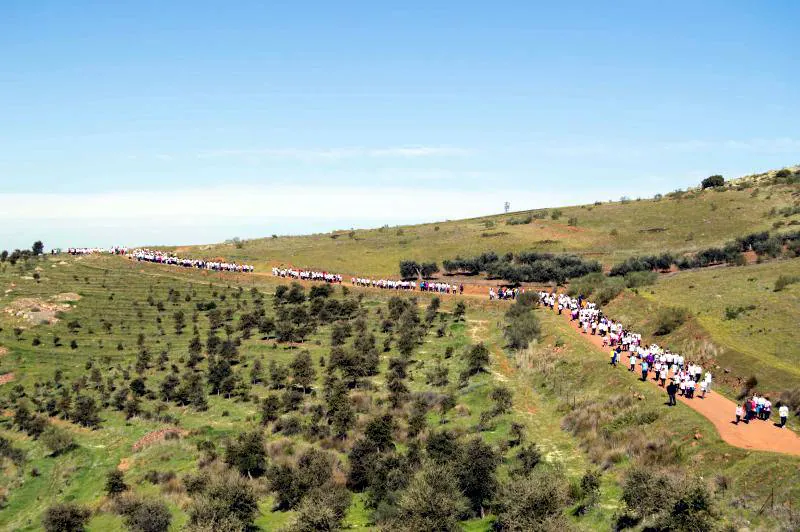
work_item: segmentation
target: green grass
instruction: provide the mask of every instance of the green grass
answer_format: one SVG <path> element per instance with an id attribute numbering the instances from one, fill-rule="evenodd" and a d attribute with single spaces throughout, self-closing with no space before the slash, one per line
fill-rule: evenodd
<path id="1" fill-rule="evenodd" d="M 714 376 L 731 386 L 736 378 L 745 379 L 751 375 L 758 376 L 763 391 L 777 392 L 794 387 L 800 380 L 800 334 L 800 285 L 791 285 L 779 292 L 774 291 L 775 282 L 779 275 L 800 275 L 800 258 L 739 267 L 718 268 L 681 272 L 660 278 L 654 286 L 641 288 L 636 295 L 628 293 L 608 306 L 608 314 L 645 333 L 653 332 L 652 321 L 659 307 L 677 306 L 689 309 L 693 318 L 685 325 L 666 337 L 655 340 L 678 349 L 692 357 L 703 355 L 713 358 L 720 367 Z M 743 310 L 733 319 L 726 315 L 727 308 Z"/>
<path id="2" fill-rule="evenodd" d="M 665 392 L 639 380 L 623 368 L 611 368 L 604 353 L 574 332 L 569 323 L 551 312 L 538 310 L 546 334 L 539 345 L 531 349 L 532 357 L 518 357 L 517 364 L 525 373 L 551 412 L 556 411 L 563 415 L 579 415 L 591 405 L 601 405 L 609 417 L 609 422 L 601 425 L 597 431 L 576 432 L 581 445 L 598 465 L 605 464 L 605 482 L 612 483 L 604 494 L 614 503 L 619 494 L 617 486 L 628 467 L 635 465 L 651 468 L 663 467 L 674 472 L 681 471 L 716 486 L 716 479 L 724 478 L 730 481 L 726 491 L 714 487 L 716 509 L 724 519 L 742 523 L 743 519 L 749 520 L 755 528 L 776 529 L 783 516 L 780 511 L 758 514 L 763 503 L 774 489 L 776 506 L 798 500 L 800 493 L 800 458 L 770 453 L 749 451 L 731 447 L 721 440 L 709 421 L 682 403 L 672 409 L 663 407 Z M 636 455 L 647 441 L 654 444 L 666 443 L 677 449 L 676 458 L 660 463 Z M 640 426 L 631 423 L 639 413 L 654 410 L 659 415 L 652 423 Z M 630 406 L 616 409 L 612 406 L 618 397 L 635 397 Z M 617 426 L 609 443 L 597 437 L 608 426 Z M 560 349 L 553 348 L 557 337 L 565 343 Z M 621 452 L 615 461 L 607 461 L 615 450 Z"/>
<path id="3" fill-rule="evenodd" d="M 471 256 L 490 250 L 500 253 L 533 250 L 551 252 L 571 252 L 600 260 L 607 266 L 633 255 L 660 253 L 664 251 L 691 252 L 760 230 L 770 229 L 775 221 L 800 220 L 800 214 L 786 219 L 778 215 L 768 216 L 771 210 L 793 204 L 793 187 L 781 185 L 738 190 L 734 187 L 719 190 L 694 191 L 679 198 L 648 199 L 561 208 L 562 216 L 555 221 L 549 216 L 521 225 L 507 225 L 506 222 L 538 211 L 529 211 L 462 220 L 354 231 L 342 231 L 304 236 L 285 236 L 248 240 L 240 249 L 233 244 L 224 244 L 170 248 L 188 256 L 219 257 L 255 264 L 263 273 L 270 265 L 284 263 L 298 267 L 323 269 L 348 275 L 397 276 L 399 260 L 438 261 L 458 255 Z M 568 220 L 573 217 L 578 219 L 577 227 L 568 226 Z"/>
<path id="4" fill-rule="evenodd" d="M 0 400 L 6 402 L 9 393 L 20 384 L 30 396 L 34 383 L 51 380 L 57 368 L 64 372 L 64 382 L 87 374 L 87 361 L 102 369 L 103 377 L 132 369 L 138 351 L 137 338 L 141 332 L 155 362 L 161 349 L 168 349 L 170 362 L 180 365 L 192 334 L 192 316 L 196 302 L 215 299 L 221 310 L 233 309 L 236 315 L 252 306 L 251 286 L 255 283 L 264 295 L 269 310 L 275 281 L 260 277 L 227 277 L 196 271 L 135 264 L 120 258 L 94 257 L 41 260 L 41 281 L 35 282 L 22 267 L 7 267 L 0 271 L 0 286 L 13 287 L 0 298 L 0 308 L 22 298 L 35 298 L 45 303 L 58 294 L 73 292 L 82 296 L 54 323 L 36 325 L 5 313 L 0 314 L 0 344 L 10 350 L 0 361 L 0 372 L 14 371 L 16 380 L 0 388 Z M 75 437 L 78 447 L 57 457 L 50 457 L 42 444 L 13 429 L 10 417 L 0 417 L 0 433 L 27 451 L 28 460 L 21 470 L 6 464 L 0 475 L 0 486 L 8 491 L 7 507 L 0 514 L 0 528 L 39 530 L 42 512 L 55 501 L 73 501 L 88 505 L 95 510 L 89 530 L 119 529 L 122 519 L 111 513 L 102 493 L 106 472 L 124 461 L 127 465 L 126 480 L 138 494 L 166 499 L 173 513 L 173 530 L 187 521 L 184 503 L 144 480 L 146 471 L 174 471 L 179 477 L 198 468 L 197 440 L 210 438 L 221 449 L 226 438 L 258 423 L 258 405 L 209 395 L 209 410 L 198 412 L 169 403 L 166 412 L 180 419 L 180 427 L 191 432 L 186 439 L 157 443 L 134 453 L 133 446 L 141 437 L 166 425 L 138 417 L 126 421 L 123 414 L 112 409 L 103 409 L 101 429 L 89 430 L 61 422 Z M 454 349 L 454 357 L 442 361 L 449 369 L 450 386 L 437 391 L 456 390 L 459 405 L 466 409 L 464 416 L 451 412 L 443 422 L 440 413 L 432 411 L 428 416 L 430 427 L 470 433 L 477 424 L 482 411 L 490 407 L 489 393 L 497 382 L 495 374 L 475 376 L 464 390 L 454 388 L 464 364 L 460 355 L 471 342 L 485 339 L 496 354 L 502 341 L 494 327 L 486 327 L 484 334 L 472 335 L 470 324 L 445 321 L 446 333 L 443 338 L 429 332 L 415 354 L 408 381 L 411 392 L 432 390 L 425 382 L 425 374 L 450 346 Z M 578 478 L 589 465 L 573 438 L 559 430 L 557 418 L 524 411 L 527 391 L 524 381 L 508 379 L 508 383 L 517 393 L 518 411 L 498 417 L 492 429 L 481 434 L 487 441 L 498 445 L 507 440 L 512 420 L 522 420 L 527 430 L 527 440 L 539 442 L 548 461 L 564 463 L 572 476 Z M 257 334 L 240 345 L 240 371 L 246 371 L 256 358 L 287 363 L 299 350 L 260 340 Z M 293 512 L 272 512 L 272 499 L 267 495 L 261 501 L 257 524 L 264 530 L 276 529 L 292 521 Z M 346 519 L 349 529 L 369 529 L 371 512 L 364 506 L 364 496 L 356 495 Z M 378 309 L 385 308 L 389 293 L 366 292 L 362 302 L 371 328 L 378 330 Z M 315 361 L 328 354 L 330 329 L 324 325 L 304 343 Z M 468 318 L 490 324 L 499 319 L 499 307 L 470 300 Z M 175 334 L 172 315 L 177 309 L 186 312 L 188 326 L 182 335 Z M 155 366 L 145 372 L 148 388 L 157 389 L 163 375 Z M 487 530 L 490 519 L 464 522 L 468 530 Z M 204 340 L 209 326 L 202 312 L 197 321 L 200 337 Z M 382 373 L 372 380 L 378 394 L 385 387 Z M 262 397 L 268 392 L 264 385 L 253 385 L 251 392 Z M 426 294 L 417 299 L 421 312 L 431 296 Z M 445 316 L 455 300 L 445 299 L 442 310 Z M 168 302 L 169 289 L 179 290 L 180 296 Z M 381 353 L 382 371 L 392 353 Z M 75 319 L 82 325 L 72 332 L 67 325 Z M 145 399 L 142 408 L 152 409 L 157 402 Z M 244 290 L 237 298 L 239 279 L 245 281 Z M 103 320 L 113 323 L 109 333 L 102 327 Z M 19 338 L 13 333 L 14 327 L 25 327 Z M 317 388 L 322 385 L 322 373 L 318 371 Z M 55 336 L 61 338 L 60 347 L 53 344 Z M 164 311 L 158 311 L 157 302 L 164 302 Z M 72 339 L 79 345 L 75 350 L 69 346 Z M 379 347 L 384 335 L 377 331 Z M 38 336 L 41 345 L 31 345 Z M 36 467 L 39 477 L 30 473 Z M 153 306 L 146 301 L 152 295 Z M 505 463 L 500 474 L 505 476 Z"/>
<path id="5" fill-rule="evenodd" d="M 714 495 L 721 514 L 728 521 L 774 530 L 781 516 L 756 513 L 772 487 L 779 502 L 800 499 L 799 459 L 732 448 L 719 439 L 710 423 L 686 406 L 663 410 L 661 392 L 607 366 L 605 358 L 551 313 L 539 312 L 545 334 L 541 342 L 526 353 L 507 353 L 502 335 L 502 315 L 508 304 L 467 299 L 467 321 L 457 324 L 446 318 L 443 338 L 430 331 L 414 355 L 407 383 L 412 392 L 456 392 L 459 408 L 444 419 L 434 410 L 427 415 L 428 425 L 471 435 L 490 402 L 489 393 L 501 382 L 514 392 L 514 411 L 496 419 L 480 436 L 497 447 L 505 447 L 513 421 L 524 425 L 526 441 L 536 442 L 548 463 L 560 464 L 573 484 L 590 468 L 604 469 L 598 503 L 585 516 L 568 518 L 577 529 L 608 529 L 620 509 L 620 482 L 628 468 L 643 461 L 647 444 L 666 443 L 677 458 L 650 466 L 703 477 L 710 485 L 721 474 L 730 480 L 730 489 Z M 533 250 L 577 253 L 611 264 L 631 255 L 665 251 L 691 251 L 772 226 L 769 210 L 792 204 L 790 187 L 775 186 L 756 189 L 692 192 L 679 199 L 630 201 L 564 208 L 560 219 L 534 219 L 530 224 L 508 225 L 504 221 L 524 216 L 518 213 L 484 218 L 410 226 L 328 234 L 247 241 L 241 249 L 229 244 L 180 248 L 180 254 L 254 262 L 263 272 L 269 264 L 283 263 L 355 274 L 396 276 L 400 259 L 435 260 L 476 253 Z M 57 294 L 73 292 L 82 296 L 54 323 L 37 325 L 0 311 L 0 345 L 9 350 L 0 360 L 0 373 L 14 372 L 16 381 L 0 386 L 2 404 L 19 384 L 31 395 L 34 383 L 51 380 L 58 368 L 68 381 L 87 374 L 88 361 L 101 368 L 105 377 L 134 371 L 139 333 L 156 361 L 162 349 L 181 367 L 191 338 L 196 302 L 212 300 L 237 316 L 253 306 L 251 287 L 261 290 L 269 314 L 277 281 L 266 275 L 229 275 L 135 263 L 119 257 L 56 258 L 40 261 L 40 282 L 32 278 L 33 267 L 0 265 L 0 310 L 19 298 L 35 298 L 44 304 Z M 186 496 L 166 495 L 143 479 L 147 470 L 174 471 L 179 475 L 198 469 L 197 441 L 210 438 L 222 450 L 226 438 L 258 423 L 258 404 L 210 395 L 208 411 L 199 412 L 169 404 L 166 410 L 191 434 L 180 441 L 161 442 L 134 453 L 131 447 L 144 435 L 166 425 L 138 417 L 128 420 L 112 409 L 102 410 L 102 428 L 91 431 L 67 424 L 79 447 L 55 458 L 48 455 L 42 444 L 13 429 L 10 417 L 0 417 L 0 433 L 28 452 L 23 469 L 0 461 L 0 490 L 8 493 L 6 507 L 0 512 L 0 529 L 38 530 L 42 512 L 55 501 L 72 500 L 94 508 L 89 530 L 118 530 L 123 521 L 110 511 L 103 495 L 104 474 L 124 460 L 130 466 L 125 478 L 137 493 L 166 499 L 173 514 L 173 531 L 187 523 Z M 800 284 L 772 291 L 778 275 L 800 275 L 800 258 L 738 268 L 719 268 L 676 273 L 613 302 L 608 312 L 646 333 L 659 306 L 685 306 L 693 312 L 692 320 L 662 340 L 678 344 L 682 350 L 706 350 L 736 377 L 756 373 L 762 385 L 776 391 L 799 382 Z M 636 400 L 607 415 L 613 440 L 604 441 L 594 432 L 564 430 L 581 410 L 614 403 L 620 395 Z M 254 337 L 241 343 L 239 371 L 247 372 L 255 360 L 289 362 L 299 350 Z M 485 341 L 492 355 L 491 372 L 473 377 L 464 389 L 455 386 L 464 364 L 460 355 L 470 343 Z M 274 500 L 261 484 L 257 525 L 263 530 L 276 530 L 292 522 L 295 513 L 273 511 Z M 361 305 L 381 347 L 378 312 L 393 293 L 353 290 L 350 296 L 363 295 Z M 371 514 L 361 493 L 355 495 L 344 523 L 350 530 L 371 529 Z M 315 363 L 330 352 L 330 327 L 322 326 L 304 342 Z M 450 384 L 438 390 L 426 385 L 425 374 L 439 360 L 448 367 Z M 381 373 L 372 379 L 371 404 L 385 396 L 385 369 L 395 350 L 381 354 Z M 463 522 L 465 531 L 490 530 L 493 516 Z M 188 324 L 182 336 L 175 333 L 172 314 L 183 309 Z M 148 387 L 155 390 L 164 375 L 154 367 L 145 371 Z M 506 451 L 498 477 L 507 478 L 514 449 Z M 715 377 L 727 394 L 736 388 L 719 369 Z M 204 341 L 209 322 L 201 311 L 196 324 Z M 654 422 L 642 427 L 634 421 L 655 410 Z M 746 307 L 735 319 L 725 319 L 725 308 Z M 376 410 L 368 405 L 358 412 L 360 424 Z M 417 293 L 417 304 L 422 312 L 432 296 Z M 262 384 L 252 386 L 251 393 L 262 398 L 269 390 Z M 443 297 L 443 314 L 451 310 L 455 300 Z M 448 346 L 455 350 L 452 359 L 441 358 Z M 174 301 L 167 300 L 170 289 L 181 292 Z M 73 332 L 67 326 L 73 319 L 82 325 Z M 577 228 L 566 225 L 570 217 L 578 218 Z M 157 401 L 145 400 L 142 407 L 152 409 Z M 316 389 L 323 384 L 319 367 Z M 503 233 L 487 239 L 482 233 Z M 25 327 L 18 338 L 13 328 Z M 343 464 L 347 455 L 336 450 Z M 565 344 L 554 349 L 556 338 Z"/>

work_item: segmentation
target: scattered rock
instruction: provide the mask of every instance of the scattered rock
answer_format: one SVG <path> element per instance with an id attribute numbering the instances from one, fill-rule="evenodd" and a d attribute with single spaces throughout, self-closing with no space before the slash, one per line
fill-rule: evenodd
<path id="1" fill-rule="evenodd" d="M 694 439 L 697 440 L 699 440 L 703 438 L 702 434 L 700 432 L 696 432 L 694 435 Z"/>
<path id="2" fill-rule="evenodd" d="M 47 323 L 53 323 L 58 321 L 57 314 L 58 312 L 70 310 L 72 306 L 62 303 L 57 303 L 49 302 L 36 298 L 20 298 L 10 303 L 5 309 L 6 313 L 23 319 L 34 324 Z"/>
<path id="3" fill-rule="evenodd" d="M 55 301 L 64 302 L 72 302 L 80 300 L 81 296 L 79 294 L 71 292 L 61 293 L 54 296 L 51 299 Z"/>

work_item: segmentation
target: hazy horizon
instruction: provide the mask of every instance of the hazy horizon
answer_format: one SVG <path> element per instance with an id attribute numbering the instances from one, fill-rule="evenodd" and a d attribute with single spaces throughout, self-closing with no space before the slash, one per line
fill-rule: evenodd
<path id="1" fill-rule="evenodd" d="M 800 3 L 775 1 L 768 6 L 723 1 L 601 5 L 585 1 L 563 6 L 514 1 L 497 8 L 475 3 L 407 3 L 392 9 L 373 3 L 284 5 L 245 1 L 225 9 L 197 2 L 117 4 L 11 1 L 0 4 L 0 59 L 4 66 L 0 136 L 0 247 L 22 247 L 39 238 L 51 245 L 179 244 L 258 236 L 453 219 L 501 212 L 505 200 L 516 210 L 651 195 L 693 185 L 712 173 L 731 178 L 800 162 L 800 74 L 794 20 L 800 19 Z"/>

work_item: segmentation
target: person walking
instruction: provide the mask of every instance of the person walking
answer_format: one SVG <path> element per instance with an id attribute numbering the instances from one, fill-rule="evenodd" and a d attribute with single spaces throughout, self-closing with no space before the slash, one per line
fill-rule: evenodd
<path id="1" fill-rule="evenodd" d="M 739 424 L 744 414 L 744 409 L 742 405 L 737 404 L 735 412 L 735 415 L 736 419 L 735 424 Z"/>
<path id="2" fill-rule="evenodd" d="M 784 428 L 787 422 L 788 418 L 789 410 L 788 405 L 779 403 L 778 413 L 780 418 L 779 428 Z"/>
<path id="3" fill-rule="evenodd" d="M 677 405 L 676 396 L 678 385 L 672 380 L 668 386 L 667 384 L 666 390 L 669 398 L 668 402 L 668 406 L 673 406 Z"/>

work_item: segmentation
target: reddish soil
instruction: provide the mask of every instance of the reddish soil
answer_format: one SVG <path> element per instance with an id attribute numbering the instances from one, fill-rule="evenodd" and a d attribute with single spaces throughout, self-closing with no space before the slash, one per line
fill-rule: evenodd
<path id="1" fill-rule="evenodd" d="M 132 450 L 136 452 L 156 442 L 166 439 L 168 435 L 173 434 L 180 436 L 182 436 L 188 433 L 187 431 L 175 428 L 168 428 L 162 429 L 147 434 L 141 438 L 133 445 Z"/>
<path id="2" fill-rule="evenodd" d="M 16 375 L 12 372 L 11 372 L 1 375 L 0 376 L 0 385 L 5 384 L 14 380 Z"/>
<path id="3" fill-rule="evenodd" d="M 800 436 L 787 428 L 781 429 L 773 425 L 778 413 L 773 409 L 772 421 L 753 420 L 748 424 L 741 423 L 738 425 L 734 424 L 736 403 L 712 391 L 703 398 L 699 398 L 699 388 L 694 399 L 688 399 L 678 396 L 679 401 L 698 412 L 712 422 L 723 440 L 730 445 L 744 449 L 768 451 L 800 456 Z M 576 324 L 575 330 L 585 341 L 593 345 L 605 355 L 609 351 L 608 347 L 603 348 L 601 336 L 583 334 Z M 623 361 L 615 371 L 627 371 L 624 356 Z M 568 321 L 570 316 L 565 313 L 561 315 Z M 656 386 L 658 386 L 650 377 L 647 381 Z M 641 375 L 641 371 L 637 368 L 636 375 Z M 667 397 L 664 391 L 665 401 Z"/>

